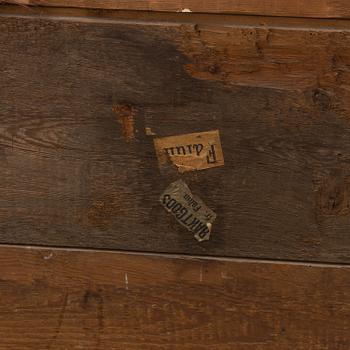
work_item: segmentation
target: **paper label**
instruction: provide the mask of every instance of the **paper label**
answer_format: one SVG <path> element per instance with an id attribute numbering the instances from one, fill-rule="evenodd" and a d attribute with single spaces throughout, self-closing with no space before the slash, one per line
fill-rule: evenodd
<path id="1" fill-rule="evenodd" d="M 160 166 L 167 164 L 169 161 L 179 168 L 180 173 L 191 171 L 211 168 L 225 165 L 224 164 L 224 160 L 219 133 L 218 129 L 213 131 L 202 132 L 154 139 L 154 144 Z"/>
<path id="2" fill-rule="evenodd" d="M 207 207 L 201 199 L 193 195 L 187 185 L 182 180 L 178 180 L 170 185 L 161 196 L 160 200 L 165 209 L 174 216 L 179 223 L 195 234 L 195 238 L 199 241 L 209 240 L 213 222 L 215 221 L 216 215 L 212 210 Z"/>

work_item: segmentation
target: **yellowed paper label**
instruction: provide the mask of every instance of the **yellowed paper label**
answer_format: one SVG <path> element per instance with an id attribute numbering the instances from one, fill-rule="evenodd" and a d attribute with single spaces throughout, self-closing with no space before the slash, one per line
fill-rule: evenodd
<path id="1" fill-rule="evenodd" d="M 196 238 L 199 242 L 209 240 L 213 224 L 216 218 L 215 212 L 208 208 L 200 198 L 192 194 L 188 186 L 181 179 L 168 186 L 159 199 L 165 209 L 174 216 L 177 221 L 188 230 L 194 233 Z"/>
<path id="2" fill-rule="evenodd" d="M 224 160 L 219 133 L 218 129 L 213 131 L 203 132 L 180 135 L 154 139 L 154 143 L 159 163 L 161 166 L 170 162 L 177 166 L 180 172 L 192 171 L 216 167 L 224 165 Z"/>

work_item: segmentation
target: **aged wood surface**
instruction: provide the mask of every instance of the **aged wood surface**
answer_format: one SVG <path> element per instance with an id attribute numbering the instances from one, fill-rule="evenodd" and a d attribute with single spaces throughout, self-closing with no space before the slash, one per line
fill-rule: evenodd
<path id="1" fill-rule="evenodd" d="M 350 185 L 350 85 L 350 33 L 347 23 L 333 30 L 321 25 L 310 28 L 272 25 L 267 18 L 264 25 L 254 19 L 243 25 L 233 17 L 226 18 L 222 25 L 203 18 L 199 22 L 152 21 L 94 17 L 84 18 L 36 16 L 35 10 L 28 10 L 29 15 L 18 17 L 5 13 L 0 22 L 0 176 L 0 243 L 93 247 L 101 248 L 315 261 L 350 262 L 350 216 L 349 207 Z M 166 166 L 160 172 L 152 138 L 216 129 L 220 132 L 226 166 L 180 175 L 173 166 Z M 200 244 L 161 207 L 158 198 L 168 185 L 180 177 L 217 215 L 210 242 Z"/>
<path id="2" fill-rule="evenodd" d="M 327 18 L 341 18 L 350 17 L 350 5 L 348 0 L 259 0 L 177 0 L 4 0 L 0 2 L 16 4 L 38 6 L 36 5 L 53 6 L 61 6 L 85 8 L 131 10 L 158 11 L 183 12 L 222 13 L 263 15 L 272 16 L 308 17 Z"/>
<path id="3" fill-rule="evenodd" d="M 181 350 L 284 350 L 327 349 L 348 350 L 350 341 L 349 325 L 350 311 L 350 278 L 349 267 L 297 265 L 241 261 L 136 255 L 117 253 L 18 248 L 2 247 L 0 257 L 1 270 L 0 291 L 0 350 L 62 349 Z"/>

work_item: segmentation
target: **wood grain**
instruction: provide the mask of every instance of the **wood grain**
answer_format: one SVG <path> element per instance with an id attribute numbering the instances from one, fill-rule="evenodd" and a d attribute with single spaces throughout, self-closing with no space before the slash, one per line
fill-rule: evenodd
<path id="1" fill-rule="evenodd" d="M 348 329 L 350 313 L 350 272 L 348 267 L 285 264 L 183 257 L 149 256 L 106 252 L 0 247 L 1 274 L 0 287 L 0 350 L 58 349 L 187 350 L 233 350 L 284 350 L 327 349 L 348 350 L 350 341 Z"/>
<path id="2" fill-rule="evenodd" d="M 350 6 L 347 0 L 281 0 L 277 1 L 271 0 L 208 0 L 204 1 L 198 0 L 134 0 L 130 1 L 126 0 L 3 0 L 2 3 L 8 3 L 35 6 L 53 6 L 104 9 L 131 10 L 154 11 L 181 12 L 221 13 L 242 14 L 276 16 L 301 17 L 332 18 L 350 18 Z"/>
<path id="3" fill-rule="evenodd" d="M 227 16 L 221 25 L 202 16 L 198 22 L 176 22 L 161 15 L 162 21 L 139 20 L 95 15 L 86 18 L 67 16 L 60 10 L 59 17 L 32 10 L 17 16 L 5 11 L 0 23 L 0 176 L 0 242 L 5 243 L 67 246 L 297 260 L 339 262 L 350 262 L 350 217 L 349 208 L 350 144 L 349 103 L 350 31 L 344 22 L 335 29 L 320 25 L 310 28 L 266 20 L 265 25 L 253 18 L 245 21 Z M 225 161 L 225 167 L 181 175 L 172 166 L 160 173 L 151 134 L 161 137 L 216 129 L 220 131 Z M 163 210 L 158 197 L 169 184 L 180 177 L 217 215 L 210 242 L 199 244 Z"/>

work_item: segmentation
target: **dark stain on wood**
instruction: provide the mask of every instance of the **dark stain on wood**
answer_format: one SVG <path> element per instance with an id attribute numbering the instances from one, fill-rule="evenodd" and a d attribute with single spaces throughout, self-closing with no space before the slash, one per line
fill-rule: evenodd
<path id="1" fill-rule="evenodd" d="M 320 214 L 327 216 L 338 215 L 349 215 L 350 203 L 350 177 L 348 174 L 347 176 L 338 170 L 331 170 L 329 174 L 322 177 L 317 181 L 315 189 L 317 196 L 317 204 Z"/>
<path id="2" fill-rule="evenodd" d="M 99 291 L 94 291 L 89 289 L 85 291 L 82 300 L 82 308 L 85 310 L 95 310 L 96 314 L 97 322 L 97 326 L 89 325 L 84 327 L 85 331 L 92 332 L 93 335 L 95 333 L 96 349 L 100 349 L 101 345 L 102 337 L 104 330 L 105 325 L 104 324 L 104 303 L 103 292 L 102 288 L 99 288 Z"/>
<path id="3" fill-rule="evenodd" d="M 319 107 L 321 111 L 326 111 L 331 109 L 331 97 L 329 93 L 329 92 L 326 91 L 321 89 L 315 89 L 313 93 L 313 100 L 315 104 Z"/>

